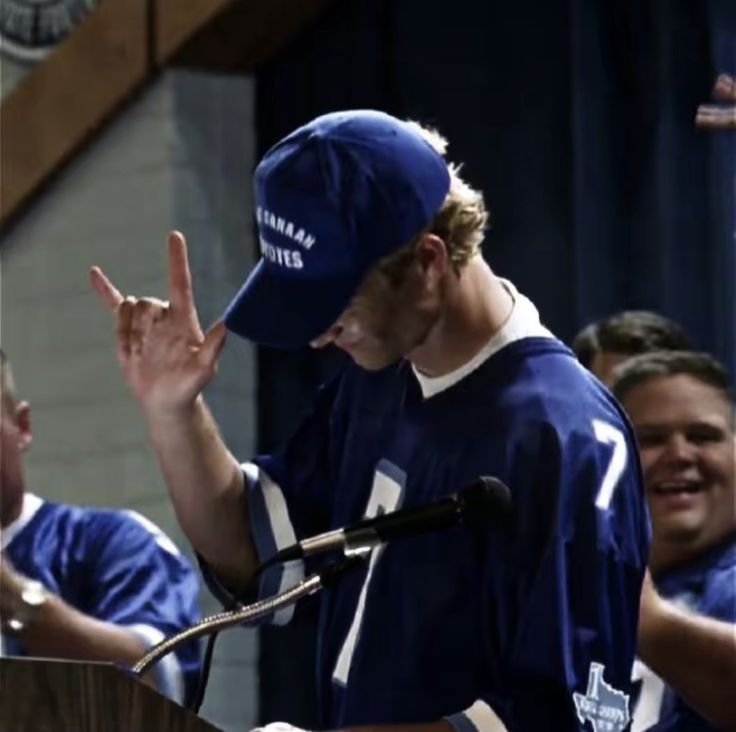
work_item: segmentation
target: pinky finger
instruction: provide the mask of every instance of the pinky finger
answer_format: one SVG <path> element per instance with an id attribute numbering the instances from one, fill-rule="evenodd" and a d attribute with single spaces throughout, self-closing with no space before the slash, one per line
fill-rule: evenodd
<path id="1" fill-rule="evenodd" d="M 113 311 L 122 303 L 123 297 L 119 291 L 99 267 L 95 266 L 90 269 L 89 275 L 91 284 L 104 303 Z"/>

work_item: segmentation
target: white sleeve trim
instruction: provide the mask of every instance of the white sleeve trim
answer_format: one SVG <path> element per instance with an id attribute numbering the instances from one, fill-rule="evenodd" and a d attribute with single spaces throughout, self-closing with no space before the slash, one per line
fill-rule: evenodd
<path id="1" fill-rule="evenodd" d="M 286 501 L 280 486 L 264 471 L 253 464 L 247 463 L 242 466 L 249 479 L 260 484 L 261 490 L 270 520 L 272 532 L 276 545 L 279 550 L 296 542 L 296 536 L 289 517 Z"/>
<path id="2" fill-rule="evenodd" d="M 487 703 L 481 700 L 477 700 L 474 704 L 463 712 L 466 717 L 473 725 L 478 732 L 508 732 L 507 728 L 501 720 Z"/>
<path id="3" fill-rule="evenodd" d="M 160 692 L 179 704 L 184 704 L 184 682 L 182 670 L 179 662 L 174 653 L 169 653 L 154 665 L 153 670 L 157 686 Z M 142 639 L 148 650 L 163 640 L 165 636 L 163 632 L 153 626 L 142 624 L 136 624 L 126 627 Z"/>
<path id="4" fill-rule="evenodd" d="M 269 520 L 271 531 L 277 550 L 283 549 L 298 542 L 289 516 L 287 504 L 282 489 L 268 474 L 253 463 L 245 463 L 241 465 L 248 481 L 259 486 Z M 300 560 L 284 563 L 278 592 L 281 593 L 295 586 L 304 579 L 304 563 Z M 275 613 L 271 622 L 276 625 L 286 625 L 293 617 L 294 607 L 290 606 Z"/>

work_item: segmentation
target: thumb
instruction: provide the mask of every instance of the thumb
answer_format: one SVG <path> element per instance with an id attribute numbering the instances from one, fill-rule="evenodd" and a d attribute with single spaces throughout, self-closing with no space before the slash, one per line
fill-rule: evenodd
<path id="1" fill-rule="evenodd" d="M 202 347 L 203 354 L 205 355 L 207 361 L 211 363 L 216 361 L 225 343 L 227 335 L 227 330 L 223 321 L 219 320 L 214 323 L 207 331 L 204 336 L 204 341 Z"/>

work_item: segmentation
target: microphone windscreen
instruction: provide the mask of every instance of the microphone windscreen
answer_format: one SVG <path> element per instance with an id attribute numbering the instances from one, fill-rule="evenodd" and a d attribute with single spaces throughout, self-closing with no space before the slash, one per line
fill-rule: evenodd
<path id="1" fill-rule="evenodd" d="M 479 476 L 476 480 L 457 494 L 457 498 L 461 505 L 464 523 L 476 528 L 498 528 L 504 525 L 510 517 L 512 506 L 511 492 L 507 485 L 497 478 L 489 476 Z"/>

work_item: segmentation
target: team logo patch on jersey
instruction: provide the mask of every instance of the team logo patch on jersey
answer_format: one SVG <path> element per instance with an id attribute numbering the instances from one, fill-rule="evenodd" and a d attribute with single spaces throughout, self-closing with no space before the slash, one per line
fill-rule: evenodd
<path id="1" fill-rule="evenodd" d="M 605 667 L 598 663 L 591 663 L 589 671 L 587 690 L 585 695 L 576 692 L 572 693 L 577 715 L 581 723 L 588 721 L 592 724 L 593 732 L 623 732 L 630 720 L 629 711 L 629 696 L 615 689 L 605 682 L 603 678 Z"/>

